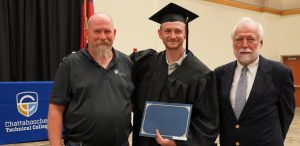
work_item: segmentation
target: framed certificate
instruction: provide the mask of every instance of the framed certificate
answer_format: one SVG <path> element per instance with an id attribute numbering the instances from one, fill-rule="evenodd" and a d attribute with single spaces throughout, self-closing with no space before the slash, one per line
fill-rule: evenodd
<path id="1" fill-rule="evenodd" d="M 162 137 L 175 140 L 181 140 L 186 141 L 187 139 L 189 129 L 190 119 L 192 110 L 192 106 L 193 105 L 189 104 L 169 103 L 159 102 L 146 101 L 141 126 L 140 132 L 140 136 L 153 137 L 155 137 L 157 128 L 162 136 Z"/>

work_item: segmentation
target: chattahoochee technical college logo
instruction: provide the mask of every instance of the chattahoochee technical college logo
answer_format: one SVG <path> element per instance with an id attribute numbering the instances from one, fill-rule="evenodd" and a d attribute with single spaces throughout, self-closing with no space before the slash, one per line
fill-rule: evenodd
<path id="1" fill-rule="evenodd" d="M 38 107 L 38 94 L 35 92 L 30 91 L 26 92 L 21 92 L 16 95 L 17 107 L 19 113 L 27 117 L 29 117 L 31 116 L 37 111 Z"/>

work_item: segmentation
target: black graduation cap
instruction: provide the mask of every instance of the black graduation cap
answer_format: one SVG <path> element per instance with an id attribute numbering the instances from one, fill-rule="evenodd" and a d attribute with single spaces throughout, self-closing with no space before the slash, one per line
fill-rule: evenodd
<path id="1" fill-rule="evenodd" d="M 171 22 L 178 21 L 182 22 L 186 24 L 186 48 L 188 51 L 188 23 L 199 17 L 198 15 L 180 6 L 173 3 L 170 3 L 167 5 L 152 16 L 149 19 L 158 23 L 161 24 L 165 22 Z"/>

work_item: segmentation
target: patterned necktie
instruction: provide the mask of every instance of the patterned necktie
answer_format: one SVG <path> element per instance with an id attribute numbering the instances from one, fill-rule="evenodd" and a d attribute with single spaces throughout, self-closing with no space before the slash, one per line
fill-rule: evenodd
<path id="1" fill-rule="evenodd" d="M 177 63 L 173 63 L 175 64 L 168 65 L 168 75 L 169 75 L 175 71 L 179 65 Z"/>
<path id="2" fill-rule="evenodd" d="M 247 74 L 248 68 L 246 67 L 245 66 L 242 70 L 240 78 L 238 82 L 236 93 L 235 106 L 234 111 L 237 119 L 239 119 L 239 117 L 243 109 L 246 102 L 246 98 L 247 84 Z"/>

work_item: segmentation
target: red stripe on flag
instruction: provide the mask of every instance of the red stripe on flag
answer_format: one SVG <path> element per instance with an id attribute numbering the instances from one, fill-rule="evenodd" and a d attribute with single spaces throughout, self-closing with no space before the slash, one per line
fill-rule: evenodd
<path id="1" fill-rule="evenodd" d="M 86 7 L 87 5 L 87 11 L 86 9 L 87 15 L 86 15 L 88 18 L 94 14 L 94 7 L 93 0 L 87 0 L 87 1 L 86 5 L 87 3 Z"/>
<path id="2" fill-rule="evenodd" d="M 80 49 L 82 49 L 86 47 L 86 41 L 87 43 L 86 39 L 87 40 L 86 34 L 87 22 L 88 18 L 94 14 L 94 7 L 93 0 L 83 0 L 81 12 L 81 30 L 80 45 Z"/>

